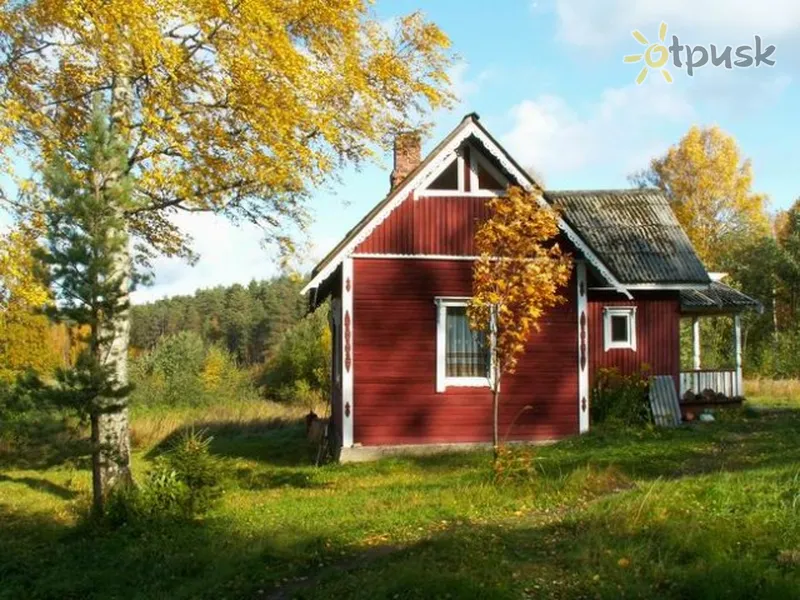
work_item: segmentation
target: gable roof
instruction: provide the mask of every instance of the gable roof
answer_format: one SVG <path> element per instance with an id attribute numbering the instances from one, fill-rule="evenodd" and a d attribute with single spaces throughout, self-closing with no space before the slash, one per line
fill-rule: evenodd
<path id="1" fill-rule="evenodd" d="M 379 217 L 380 213 L 388 207 L 391 202 L 397 198 L 401 199 L 408 194 L 409 187 L 406 182 L 418 180 L 421 174 L 427 171 L 436 157 L 440 155 L 464 129 L 474 113 L 472 113 L 464 118 L 420 163 L 417 167 L 412 170 L 403 181 L 391 189 L 388 195 L 371 209 L 313 269 L 311 280 L 303 290 L 303 295 L 310 289 L 316 287 L 321 279 L 325 279 L 328 275 L 321 276 L 324 272 L 334 270 L 338 265 L 340 256 L 347 247 L 351 246 L 353 241 L 365 227 Z"/>
<path id="2" fill-rule="evenodd" d="M 632 189 L 626 190 L 545 191 L 546 199 L 560 208 L 566 221 L 571 224 L 623 284 L 693 285 L 708 286 L 710 281 L 707 271 L 695 252 L 693 246 L 674 214 L 665 195 L 657 189 Z"/>
<path id="3" fill-rule="evenodd" d="M 527 189 L 543 189 L 506 151 L 480 123 L 477 113 L 470 113 L 464 117 L 457 127 L 450 132 L 403 181 L 394 187 L 385 198 L 374 207 L 334 248 L 312 271 L 312 278 L 302 291 L 303 294 L 317 287 L 335 271 L 338 266 L 392 211 L 415 190 L 428 173 L 452 159 L 452 155 L 464 140 L 474 138 L 489 155 L 519 185 Z M 565 219 L 559 216 L 559 227 L 607 283 L 625 295 L 631 297 L 626 288 Z M 546 201 L 542 196 L 541 202 L 546 205 Z"/>

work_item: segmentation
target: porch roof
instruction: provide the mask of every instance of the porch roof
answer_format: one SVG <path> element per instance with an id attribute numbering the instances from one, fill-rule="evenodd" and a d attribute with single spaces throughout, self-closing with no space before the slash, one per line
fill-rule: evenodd
<path id="1" fill-rule="evenodd" d="M 763 311 L 763 306 L 759 301 L 719 281 L 714 281 L 706 289 L 685 289 L 680 291 L 681 311 L 685 313 L 710 313 L 725 314 L 736 313 L 749 310 Z"/>

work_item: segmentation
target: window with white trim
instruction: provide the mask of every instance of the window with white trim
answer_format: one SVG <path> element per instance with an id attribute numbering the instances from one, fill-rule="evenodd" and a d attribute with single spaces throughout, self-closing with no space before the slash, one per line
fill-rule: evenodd
<path id="1" fill-rule="evenodd" d="M 502 195 L 510 183 L 507 177 L 478 149 L 473 145 L 467 142 L 458 149 L 446 160 L 437 167 L 421 182 L 417 194 L 424 196 L 458 196 L 467 195 L 488 197 Z"/>
<path id="2" fill-rule="evenodd" d="M 636 307 L 604 307 L 604 347 L 605 351 L 613 349 L 627 349 L 636 350 Z"/>
<path id="3" fill-rule="evenodd" d="M 468 299 L 437 298 L 437 391 L 442 392 L 448 387 L 464 386 L 471 387 L 490 387 L 491 359 L 491 349 L 489 339 L 485 332 L 475 331 L 470 327 L 467 311 Z"/>

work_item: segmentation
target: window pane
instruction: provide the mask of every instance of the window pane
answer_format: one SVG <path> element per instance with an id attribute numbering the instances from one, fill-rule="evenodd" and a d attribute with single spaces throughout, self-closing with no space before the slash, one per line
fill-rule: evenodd
<path id="1" fill-rule="evenodd" d="M 611 340 L 614 342 L 629 342 L 628 329 L 628 317 L 623 315 L 611 315 Z"/>
<path id="2" fill-rule="evenodd" d="M 481 332 L 474 332 L 470 329 L 465 307 L 446 307 L 446 377 L 488 377 L 489 355 L 488 346 L 485 342 L 485 334 Z"/>

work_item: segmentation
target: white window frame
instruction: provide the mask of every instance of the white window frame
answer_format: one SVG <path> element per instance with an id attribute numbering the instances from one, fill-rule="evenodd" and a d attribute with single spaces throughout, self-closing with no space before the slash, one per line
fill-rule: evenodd
<path id="1" fill-rule="evenodd" d="M 480 151 L 470 144 L 470 189 L 474 191 L 476 195 L 483 195 L 498 196 L 504 194 L 509 184 L 508 179 L 495 168 L 485 157 Z M 478 170 L 481 166 L 490 173 L 494 179 L 504 186 L 503 189 L 495 190 L 481 190 L 479 186 Z"/>
<path id="2" fill-rule="evenodd" d="M 622 307 L 617 306 L 613 307 L 604 307 L 603 315 L 604 317 L 604 350 L 607 351 L 614 349 L 629 349 L 635 351 L 637 350 L 637 340 L 636 319 L 637 307 L 633 306 L 626 306 Z M 618 316 L 626 317 L 628 326 L 628 341 L 612 341 L 612 317 L 620 317 Z"/>
<path id="3" fill-rule="evenodd" d="M 433 197 L 440 196 L 455 197 L 459 196 L 476 197 L 496 197 L 505 194 L 506 189 L 510 183 L 508 179 L 485 158 L 484 154 L 472 144 L 466 144 L 470 151 L 469 171 L 470 185 L 470 192 L 466 191 L 465 162 L 463 148 L 457 149 L 452 160 L 445 161 L 431 172 L 420 184 L 415 193 L 415 197 Z M 453 162 L 457 162 L 458 176 L 458 190 L 433 190 L 428 188 Z M 478 176 L 478 170 L 479 166 L 489 171 L 492 175 L 505 188 L 495 190 L 479 189 Z"/>
<path id="4" fill-rule="evenodd" d="M 466 307 L 471 299 L 462 297 L 438 297 L 435 299 L 436 309 L 436 389 L 438 393 L 444 392 L 448 387 L 492 387 L 492 381 L 491 377 L 494 371 L 494 338 L 490 335 L 490 354 L 489 377 L 447 377 L 446 372 L 446 312 L 448 307 Z"/>

